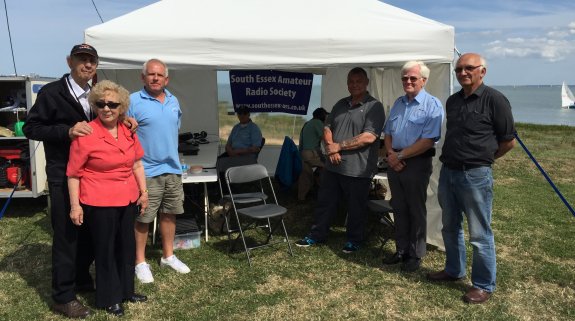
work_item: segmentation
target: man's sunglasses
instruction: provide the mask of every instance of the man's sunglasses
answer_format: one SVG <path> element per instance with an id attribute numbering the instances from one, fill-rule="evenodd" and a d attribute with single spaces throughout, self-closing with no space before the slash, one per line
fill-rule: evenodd
<path id="1" fill-rule="evenodd" d="M 109 108 L 110 109 L 114 109 L 118 108 L 121 104 L 122 103 L 115 102 L 97 101 L 96 100 L 95 104 L 97 108 L 102 109 L 106 107 L 107 105 Z"/>

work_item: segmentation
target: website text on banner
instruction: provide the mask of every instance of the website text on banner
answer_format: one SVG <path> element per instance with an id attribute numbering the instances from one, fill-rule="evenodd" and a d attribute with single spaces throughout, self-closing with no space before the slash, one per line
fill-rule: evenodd
<path id="1" fill-rule="evenodd" d="M 255 113 L 262 112 L 278 112 L 301 115 L 306 115 L 309 104 L 311 94 L 313 79 L 313 73 L 307 73 L 287 72 L 271 70 L 243 70 L 241 71 L 230 71 L 230 84 L 234 109 L 241 107 L 248 107 L 250 111 Z"/>

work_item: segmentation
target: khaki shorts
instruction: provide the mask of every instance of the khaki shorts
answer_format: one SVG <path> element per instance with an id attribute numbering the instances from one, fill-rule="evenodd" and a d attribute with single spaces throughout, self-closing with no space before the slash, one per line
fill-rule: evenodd
<path id="1" fill-rule="evenodd" d="M 174 174 L 165 174 L 145 179 L 146 181 L 148 191 L 149 205 L 144 214 L 144 215 L 137 217 L 137 221 L 143 223 L 150 223 L 154 221 L 158 213 L 174 214 L 176 215 L 184 213 L 183 202 L 184 204 L 184 194 L 181 176 Z"/>

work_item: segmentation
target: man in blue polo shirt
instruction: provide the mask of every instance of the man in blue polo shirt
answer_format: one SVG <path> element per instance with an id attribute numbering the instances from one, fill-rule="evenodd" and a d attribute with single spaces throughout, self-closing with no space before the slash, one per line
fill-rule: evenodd
<path id="1" fill-rule="evenodd" d="M 250 156 L 256 158 L 260 150 L 262 141 L 262 134 L 259 128 L 251 119 L 249 109 L 244 106 L 237 108 L 237 115 L 239 123 L 234 126 L 228 138 L 225 148 L 227 157 L 246 156 Z"/>
<path id="2" fill-rule="evenodd" d="M 136 240 L 136 276 L 143 283 L 150 283 L 154 281 L 149 265 L 145 260 L 145 248 L 148 236 L 149 223 L 152 223 L 159 211 L 160 231 L 162 235 L 162 245 L 163 255 L 160 261 L 160 265 L 170 267 L 180 273 L 187 273 L 191 270 L 173 254 L 173 243 L 175 235 L 176 219 L 175 215 L 184 213 L 183 205 L 184 197 L 181 175 L 181 166 L 178 153 L 178 132 L 180 125 L 182 113 L 179 104 L 178 99 L 165 88 L 168 83 L 168 69 L 165 63 L 157 59 L 150 59 L 143 65 L 142 78 L 145 88 L 130 95 L 131 105 L 127 115 L 135 118 L 139 125 L 137 133 L 145 153 L 143 159 L 148 191 L 140 191 L 144 193 L 149 193 L 149 206 L 144 214 L 137 217 L 135 228 Z"/>
<path id="3" fill-rule="evenodd" d="M 408 272 L 413 272 L 420 268 L 421 260 L 426 255 L 426 242 L 427 212 L 426 207 L 427 189 L 432 171 L 432 158 L 435 154 L 435 144 L 441 136 L 441 126 L 444 115 L 443 107 L 439 99 L 427 93 L 424 88 L 430 73 L 429 69 L 422 61 L 409 61 L 401 69 L 401 79 L 405 95 L 398 98 L 391 109 L 389 119 L 384 128 L 387 159 L 389 165 L 388 178 L 392 196 L 391 203 L 394 210 L 396 251 L 394 255 L 383 260 L 383 264 L 396 264 L 402 262 L 401 270 Z"/>

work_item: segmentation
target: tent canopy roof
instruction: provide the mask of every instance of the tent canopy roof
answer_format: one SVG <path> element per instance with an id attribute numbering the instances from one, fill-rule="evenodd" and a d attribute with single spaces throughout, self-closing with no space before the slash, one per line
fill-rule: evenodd
<path id="1" fill-rule="evenodd" d="M 452 62 L 454 46 L 454 28 L 375 0 L 178 0 L 163 0 L 102 24 L 88 28 L 85 32 L 85 41 L 96 47 L 100 55 L 100 69 L 123 69 L 140 68 L 142 63 L 152 57 L 162 59 L 173 68 L 185 68 L 218 70 L 239 69 L 304 69 L 363 65 L 368 66 L 384 65 L 412 60 L 422 60 L 430 62 Z"/>

